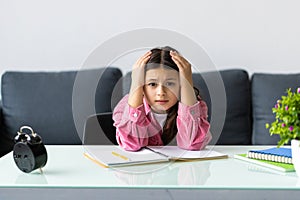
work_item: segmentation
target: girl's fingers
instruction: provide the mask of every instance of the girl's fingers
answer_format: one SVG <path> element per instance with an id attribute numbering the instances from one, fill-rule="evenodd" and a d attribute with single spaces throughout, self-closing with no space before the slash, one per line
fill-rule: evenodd
<path id="1" fill-rule="evenodd" d="M 172 60 L 173 60 L 180 70 L 184 70 L 188 68 L 188 64 L 184 63 L 179 57 L 173 56 L 172 55 Z"/>
<path id="2" fill-rule="evenodd" d="M 183 57 L 181 56 L 176 52 L 171 52 L 170 54 L 172 58 L 172 59 L 178 67 L 179 69 L 180 74 L 192 85 L 192 75 L 191 66 L 189 62 Z"/>
<path id="3" fill-rule="evenodd" d="M 170 54 L 173 60 L 178 66 L 178 67 L 185 68 L 190 66 L 189 62 L 183 57 L 179 54 L 177 52 L 171 51 Z"/>
<path id="4" fill-rule="evenodd" d="M 151 55 L 151 51 L 150 51 L 146 53 L 142 60 L 142 62 L 146 63 L 150 58 Z"/>
<path id="5" fill-rule="evenodd" d="M 172 59 L 178 67 L 180 69 L 182 69 L 183 68 L 181 63 L 177 58 L 173 57 L 172 58 Z"/>
<path id="6" fill-rule="evenodd" d="M 147 52 L 137 60 L 134 66 L 134 68 L 144 65 L 150 58 L 150 56 L 152 52 L 150 51 Z"/>
<path id="7" fill-rule="evenodd" d="M 140 62 L 144 62 L 145 59 L 148 59 L 151 54 L 151 51 L 149 51 L 137 60 Z"/>
<path id="8" fill-rule="evenodd" d="M 141 56 L 139 60 L 141 60 L 141 61 L 147 58 L 151 55 L 151 51 L 146 52 L 142 57 Z"/>

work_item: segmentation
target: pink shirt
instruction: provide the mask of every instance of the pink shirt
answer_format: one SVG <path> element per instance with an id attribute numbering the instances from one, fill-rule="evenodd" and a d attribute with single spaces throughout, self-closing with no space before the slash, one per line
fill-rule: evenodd
<path id="1" fill-rule="evenodd" d="M 113 114 L 114 125 L 116 128 L 116 138 L 119 145 L 126 150 L 132 151 L 136 151 L 146 146 L 162 146 L 163 144 L 161 137 L 162 133 L 162 128 L 156 120 L 150 108 L 144 97 L 142 105 L 136 108 L 132 108 L 128 103 L 128 95 L 126 95 L 118 104 L 115 108 Z M 207 107 L 204 101 L 200 100 L 195 104 L 191 106 L 187 106 L 179 102 L 178 108 L 177 125 L 178 132 L 176 136 L 176 139 L 178 147 L 189 150 L 199 150 L 204 148 L 208 144 L 211 139 L 211 135 L 209 131 L 210 124 L 207 120 Z"/>

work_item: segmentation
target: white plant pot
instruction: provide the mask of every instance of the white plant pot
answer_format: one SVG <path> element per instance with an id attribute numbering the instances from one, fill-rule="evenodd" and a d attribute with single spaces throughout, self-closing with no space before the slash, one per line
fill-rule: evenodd
<path id="1" fill-rule="evenodd" d="M 292 158 L 294 167 L 299 178 L 300 176 L 300 140 L 295 140 L 295 139 L 291 141 Z"/>

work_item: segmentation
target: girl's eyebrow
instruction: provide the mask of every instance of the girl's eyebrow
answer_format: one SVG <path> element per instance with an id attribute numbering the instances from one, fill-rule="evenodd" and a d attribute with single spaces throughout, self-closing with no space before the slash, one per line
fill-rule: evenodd
<path id="1" fill-rule="evenodd" d="M 178 80 L 175 78 L 168 78 L 165 80 Z"/>
<path id="2" fill-rule="evenodd" d="M 152 78 L 148 79 L 145 81 L 156 81 L 158 79 Z"/>
<path id="3" fill-rule="evenodd" d="M 145 81 L 157 81 L 157 79 L 155 78 L 150 78 Z M 173 80 L 178 80 L 175 78 L 167 78 L 166 81 Z"/>

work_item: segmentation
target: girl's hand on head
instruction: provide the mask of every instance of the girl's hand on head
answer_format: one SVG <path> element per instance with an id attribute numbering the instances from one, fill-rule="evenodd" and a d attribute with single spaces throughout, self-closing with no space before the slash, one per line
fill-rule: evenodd
<path id="1" fill-rule="evenodd" d="M 150 51 L 149 51 L 143 55 L 143 56 L 139 58 L 133 66 L 132 70 L 131 79 L 131 86 L 129 94 L 128 104 L 131 106 L 136 108 L 136 107 L 140 106 L 143 102 L 143 88 L 145 81 L 144 79 L 145 67 L 146 64 L 150 58 L 152 52 Z"/>
<path id="2" fill-rule="evenodd" d="M 151 51 L 147 51 L 143 56 L 139 58 L 133 66 L 132 73 L 132 85 L 139 86 L 143 86 L 144 84 L 144 74 L 145 66 L 147 62 L 150 58 L 151 54 Z"/>
<path id="3" fill-rule="evenodd" d="M 144 67 L 147 62 L 150 58 L 152 52 L 150 51 L 147 52 L 137 60 L 133 67 L 133 69 L 139 68 L 140 67 Z"/>
<path id="4" fill-rule="evenodd" d="M 170 54 L 172 58 L 172 59 L 178 67 L 179 69 L 179 73 L 181 89 L 181 100 L 180 100 L 183 104 L 188 105 L 190 106 L 195 104 L 197 101 L 193 86 L 192 73 L 191 64 L 182 56 L 178 53 L 174 51 L 171 51 Z"/>
<path id="5" fill-rule="evenodd" d="M 192 73 L 191 64 L 182 56 L 177 52 L 175 51 L 170 51 L 170 56 L 171 54 L 172 59 L 178 67 L 179 68 L 180 78 L 183 79 L 187 80 L 192 87 L 193 83 L 192 78 Z"/>

